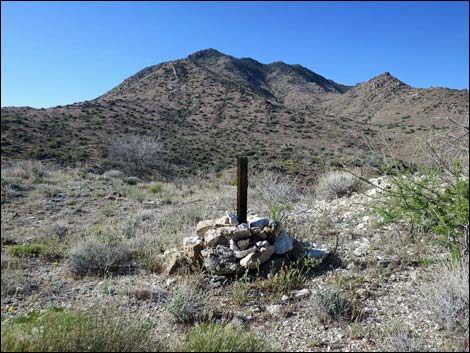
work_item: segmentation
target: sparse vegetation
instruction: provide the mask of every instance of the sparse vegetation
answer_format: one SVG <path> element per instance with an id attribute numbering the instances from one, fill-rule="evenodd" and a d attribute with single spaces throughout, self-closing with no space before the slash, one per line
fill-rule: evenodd
<path id="1" fill-rule="evenodd" d="M 179 348 L 179 351 L 186 352 L 269 352 L 275 350 L 274 346 L 265 338 L 257 335 L 247 330 L 230 325 L 222 326 L 219 324 L 208 324 L 204 323 L 196 326 L 189 331 L 184 341 Z"/>
<path id="2" fill-rule="evenodd" d="M 425 144 L 424 148 L 426 148 L 432 161 L 427 167 L 420 167 L 416 174 L 408 169 L 392 164 L 386 166 L 385 173 L 391 179 L 392 187 L 387 193 L 388 198 L 384 202 L 383 206 L 377 209 L 388 223 L 403 221 L 414 226 L 423 228 L 431 233 L 440 236 L 440 241 L 445 244 L 452 250 L 454 259 L 469 251 L 469 180 L 468 157 L 468 123 L 460 128 L 460 136 L 454 137 L 449 131 Z"/>
<path id="3" fill-rule="evenodd" d="M 430 318 L 437 323 L 445 325 L 448 330 L 455 332 L 460 332 L 468 335 L 469 309 L 469 262 L 468 257 L 456 263 L 451 263 L 446 265 L 442 265 L 433 272 L 429 281 L 420 287 L 420 303 L 423 310 L 431 313 Z"/>
<path id="4" fill-rule="evenodd" d="M 103 308 L 96 307 L 89 311 L 72 311 L 55 308 L 47 309 L 40 312 L 34 311 L 29 314 L 5 321 L 2 318 L 1 341 L 1 352 L 35 352 L 58 351 L 66 352 L 83 351 L 105 352 L 146 351 L 157 351 L 164 350 L 163 345 L 150 331 L 153 325 L 145 317 L 142 312 L 138 313 L 132 313 L 121 308 L 104 307 Z"/>

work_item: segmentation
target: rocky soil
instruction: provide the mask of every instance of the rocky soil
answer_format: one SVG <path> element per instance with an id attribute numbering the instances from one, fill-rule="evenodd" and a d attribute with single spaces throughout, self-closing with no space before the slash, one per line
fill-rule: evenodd
<path id="1" fill-rule="evenodd" d="M 41 183 L 10 176 L 17 184 L 2 201 L 2 320 L 53 305 L 66 308 L 88 308 L 105 303 L 112 303 L 128 308 L 147 310 L 149 317 L 159 323 L 158 334 L 169 342 L 178 339 L 187 328 L 174 322 L 164 305 L 182 283 L 193 283 L 204 291 L 214 320 L 234 323 L 271 338 L 284 351 L 374 351 L 383 349 L 398 325 L 411 339 L 418 338 L 423 350 L 457 350 L 463 345 L 463 337 L 455 337 L 420 307 L 421 286 L 450 254 L 424 237 L 411 237 L 409 227 L 400 224 L 383 225 L 374 208 L 387 184 L 383 178 L 371 179 L 376 187 L 367 186 L 360 192 L 330 201 L 322 201 L 306 196 L 283 215 L 282 226 L 292 242 L 309 245 L 305 250 L 324 249 L 329 253 L 315 268 L 301 286 L 287 292 L 273 291 L 272 277 L 255 278 L 247 281 L 229 275 L 242 274 L 241 267 L 249 268 L 290 251 L 276 251 L 276 240 L 281 237 L 281 225 L 262 217 L 252 218 L 247 226 L 236 225 L 230 212 L 221 219 L 216 219 L 235 203 L 236 189 L 221 178 L 203 182 L 192 180 L 177 184 L 161 183 L 163 192 L 156 194 L 149 192 L 150 184 L 141 182 L 134 187 L 114 178 L 55 169 Z M 118 275 L 77 277 L 71 274 L 67 260 L 68 249 L 62 249 L 57 237 L 70 238 L 69 247 L 91 228 L 106 225 L 121 226 L 136 215 L 145 215 L 146 219 L 167 220 L 167 224 L 159 223 L 157 228 L 149 228 L 150 235 L 164 239 L 165 250 L 177 248 L 200 252 L 206 271 L 173 271 L 170 266 L 153 273 L 144 268 L 133 269 Z M 333 320 L 324 318 L 316 306 L 318 295 L 328 288 L 337 290 L 355 305 L 355 317 Z M 48 243 L 57 253 L 57 257 L 14 257 L 9 250 L 14 244 Z M 212 266 L 213 251 L 230 251 L 230 265 Z M 250 192 L 250 216 L 267 214 L 258 199 Z M 176 230 L 170 238 L 163 238 L 162 227 L 169 233 L 169 220 L 174 218 Z M 241 248 L 239 240 L 251 240 Z M 242 236 L 235 243 L 234 236 L 241 232 Z M 246 254 L 234 253 L 250 249 Z"/>

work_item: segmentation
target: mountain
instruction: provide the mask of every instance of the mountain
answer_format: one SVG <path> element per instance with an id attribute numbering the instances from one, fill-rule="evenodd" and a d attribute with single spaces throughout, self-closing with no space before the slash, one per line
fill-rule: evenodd
<path id="1" fill-rule="evenodd" d="M 407 158 L 415 144 L 410 137 L 424 137 L 431 128 L 444 128 L 447 123 L 444 117 L 459 119 L 468 117 L 468 91 L 443 88 L 418 89 L 409 86 L 387 73 L 352 87 L 334 82 L 300 65 L 291 65 L 281 62 L 263 64 L 251 58 L 235 58 L 211 48 L 194 53 L 183 59 L 162 63 L 143 69 L 103 95 L 94 100 L 46 109 L 34 109 L 26 107 L 8 107 L 1 110 L 2 161 L 14 158 L 29 158 L 50 159 L 66 164 L 83 164 L 101 168 L 111 167 L 105 162 L 110 143 L 118 136 L 130 133 L 161 135 L 166 151 L 161 157 L 172 169 L 172 174 L 185 175 L 210 170 L 221 170 L 234 166 L 236 154 L 243 153 L 249 155 L 252 167 L 274 168 L 307 177 L 319 172 L 331 164 L 348 165 L 378 158 L 384 148 L 383 141 L 397 142 L 396 156 Z"/>

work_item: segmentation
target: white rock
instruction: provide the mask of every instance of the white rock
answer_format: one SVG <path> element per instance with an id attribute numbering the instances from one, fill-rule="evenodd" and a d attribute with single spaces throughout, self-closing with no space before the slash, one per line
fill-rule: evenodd
<path id="1" fill-rule="evenodd" d="M 230 218 L 226 215 L 220 218 L 215 221 L 216 226 L 221 226 L 230 225 Z"/>
<path id="2" fill-rule="evenodd" d="M 199 221 L 196 227 L 196 234 L 202 239 L 207 231 L 215 226 L 215 222 L 212 220 Z"/>
<path id="3" fill-rule="evenodd" d="M 266 261 L 273 255 L 275 250 L 275 246 L 267 244 L 268 245 L 264 245 L 260 248 L 256 250 L 260 250 L 249 254 L 240 260 L 240 265 L 246 268 L 253 269 L 255 268 Z"/>
<path id="4" fill-rule="evenodd" d="M 256 246 L 254 246 L 248 249 L 235 251 L 235 255 L 236 257 L 241 259 L 252 253 L 254 253 L 256 250 Z"/>
<path id="5" fill-rule="evenodd" d="M 292 296 L 296 299 L 300 299 L 308 297 L 311 293 L 312 292 L 308 289 L 307 288 L 300 290 L 296 291 L 292 291 Z"/>
<path id="6" fill-rule="evenodd" d="M 310 257 L 317 259 L 321 259 L 327 256 L 328 254 L 328 250 L 326 249 L 309 249 L 305 251 L 305 256 Z"/>
<path id="7" fill-rule="evenodd" d="M 276 304 L 278 305 L 270 305 L 266 308 L 268 312 L 272 315 L 276 317 L 280 317 L 282 314 L 282 305 Z"/>
<path id="8" fill-rule="evenodd" d="M 253 216 L 248 219 L 248 223 L 250 228 L 258 227 L 262 229 L 264 227 L 269 225 L 269 218 L 265 217 L 264 217 Z"/>
<path id="9" fill-rule="evenodd" d="M 285 254 L 293 249 L 293 239 L 289 236 L 285 230 L 283 230 L 279 235 L 276 240 L 274 244 L 275 248 L 275 253 L 279 255 Z"/>
<path id="10" fill-rule="evenodd" d="M 240 224 L 239 224 L 237 228 L 240 229 L 244 229 L 248 230 L 249 228 L 248 224 L 246 223 L 242 223 Z"/>
<path id="11" fill-rule="evenodd" d="M 229 217 L 229 222 L 230 224 L 235 226 L 239 225 L 239 222 L 237 217 L 234 213 L 230 211 L 226 211 L 226 216 Z"/>
<path id="12" fill-rule="evenodd" d="M 362 238 L 362 240 L 360 241 L 358 246 L 353 252 L 355 256 L 361 257 L 367 254 L 368 250 L 369 250 L 370 244 L 369 240 L 366 238 Z"/>
<path id="13" fill-rule="evenodd" d="M 223 230 L 226 228 L 219 228 L 215 229 L 210 229 L 206 232 L 204 236 L 204 240 L 206 245 L 206 247 L 210 247 L 214 248 L 218 245 L 228 245 L 229 243 L 228 239 L 225 236 Z"/>

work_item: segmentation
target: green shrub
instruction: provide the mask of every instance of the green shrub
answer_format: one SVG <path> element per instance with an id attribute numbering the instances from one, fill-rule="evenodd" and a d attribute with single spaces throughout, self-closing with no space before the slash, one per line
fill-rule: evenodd
<path id="1" fill-rule="evenodd" d="M 321 176 L 318 180 L 315 191 L 315 195 L 317 199 L 324 200 L 331 200 L 337 198 L 343 197 L 351 194 L 360 190 L 361 184 L 361 180 L 357 177 L 350 173 L 342 171 L 331 171 Z"/>
<path id="2" fill-rule="evenodd" d="M 115 351 L 156 351 L 163 350 L 161 343 L 156 340 L 150 331 L 153 325 L 141 314 L 132 314 L 122 309 L 112 308 L 92 308 L 94 309 L 82 312 L 57 309 L 50 309 L 40 312 L 34 311 L 27 315 L 14 318 L 8 321 L 2 321 L 1 334 L 1 351 L 26 352 L 61 351 L 65 352 L 84 351 L 98 352 Z"/>
<path id="3" fill-rule="evenodd" d="M 385 223 L 391 223 L 401 220 L 411 225 L 420 227 L 439 236 L 440 242 L 448 246 L 452 251 L 454 257 L 459 257 L 463 249 L 468 249 L 468 238 L 465 239 L 466 231 L 468 236 L 469 212 L 469 184 L 467 171 L 455 163 L 453 171 L 455 175 L 451 178 L 445 178 L 439 170 L 428 168 L 421 168 L 420 174 L 414 175 L 404 169 L 399 175 L 389 175 L 392 182 L 392 188 L 386 193 L 387 199 L 378 209 L 379 214 L 383 217 Z"/>
<path id="4" fill-rule="evenodd" d="M 153 185 L 152 185 L 150 189 L 150 192 L 154 194 L 157 194 L 162 192 L 162 188 L 161 184 L 157 183 Z"/>
<path id="5" fill-rule="evenodd" d="M 265 338 L 246 330 L 230 325 L 222 326 L 219 324 L 205 324 L 203 323 L 192 328 L 188 333 L 184 341 L 179 348 L 179 351 L 186 352 L 262 352 L 275 351 L 273 345 Z"/>
<path id="6" fill-rule="evenodd" d="M 45 247 L 41 244 L 27 244 L 25 245 L 14 245 L 9 247 L 8 250 L 9 254 L 16 257 L 37 257 L 41 255 L 44 251 Z"/>

